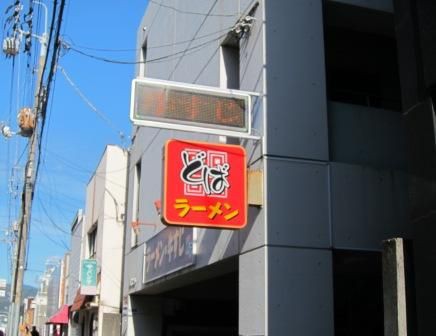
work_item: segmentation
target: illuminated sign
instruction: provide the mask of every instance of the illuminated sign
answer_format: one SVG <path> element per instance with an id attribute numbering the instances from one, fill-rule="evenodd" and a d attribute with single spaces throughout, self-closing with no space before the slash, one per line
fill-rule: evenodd
<path id="1" fill-rule="evenodd" d="M 166 224 L 175 225 L 197 226 L 215 228 L 239 229 L 244 227 L 247 222 L 246 158 L 245 149 L 240 146 L 177 140 L 169 140 L 165 146 L 164 169 L 163 208 L 162 214 L 163 220 Z"/>
<path id="2" fill-rule="evenodd" d="M 201 132 L 216 134 L 237 136 L 250 133 L 250 114 L 251 94 L 243 91 L 222 89 L 197 85 L 150 79 L 135 79 L 132 83 L 132 92 L 130 117 L 133 123 L 137 125 Z"/>

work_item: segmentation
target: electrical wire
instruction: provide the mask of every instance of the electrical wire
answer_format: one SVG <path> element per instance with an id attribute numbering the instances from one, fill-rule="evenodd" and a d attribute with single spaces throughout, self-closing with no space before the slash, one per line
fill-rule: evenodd
<path id="1" fill-rule="evenodd" d="M 36 225 L 37 230 L 41 233 L 44 237 L 45 238 L 50 241 L 54 244 L 66 250 L 69 250 L 69 248 L 66 243 L 62 240 L 57 241 L 50 237 L 48 233 L 42 230 L 42 228 L 38 225 Z M 40 221 L 36 220 L 37 223 L 43 223 Z"/>
<path id="2" fill-rule="evenodd" d="M 40 165 L 41 159 L 42 140 L 43 138 L 46 120 L 47 104 L 50 98 L 50 91 L 54 76 L 56 72 L 60 49 L 61 49 L 60 33 L 62 25 L 63 15 L 66 3 L 66 0 L 61 0 L 61 2 L 58 14 L 58 19 L 55 32 L 54 33 L 55 38 L 54 39 L 52 55 L 49 73 L 46 80 L 46 92 L 44 101 L 43 101 L 40 113 L 41 113 L 41 123 L 39 139 L 38 150 L 38 156 L 37 165 L 35 173 L 35 181 L 36 182 Z M 53 18 L 51 27 L 50 32 L 48 45 L 50 46 L 51 36 L 53 28 L 54 18 Z M 43 86 L 41 81 L 40 91 L 39 91 L 41 95 Z M 48 56 L 44 65 L 44 70 L 47 63 Z M 57 0 L 53 1 L 57 4 Z M 33 187 L 34 189 L 35 183 L 35 182 Z"/>
<path id="3" fill-rule="evenodd" d="M 64 229 L 58 225 L 56 223 L 50 215 L 46 208 L 41 200 L 38 199 L 39 203 L 40 206 L 43 211 L 43 212 L 53 227 L 63 234 L 69 235 L 72 233 Z"/>
<path id="4" fill-rule="evenodd" d="M 218 47 L 209 59 L 205 64 L 196 77 L 193 82 L 194 84 L 197 82 L 201 75 L 210 63 L 211 60 L 218 50 L 219 50 L 220 46 L 218 46 Z M 139 157 L 142 157 L 150 147 L 160 133 L 162 129 L 158 129 L 156 133 L 145 147 L 145 149 L 144 149 Z M 257 0 L 254 0 L 249 3 L 243 13 L 247 12 L 249 8 L 255 4 Z M 206 15 L 206 17 L 200 25 L 198 29 L 194 35 L 194 39 L 195 39 L 195 35 L 198 33 L 208 16 L 212 16 L 210 15 Z M 172 75 L 180 64 L 181 59 L 181 57 L 179 62 L 178 62 L 169 76 L 168 79 L 170 79 Z M 137 127 L 132 138 L 136 137 L 137 133 L 138 133 L 140 128 L 138 127 Z M 209 11 L 210 14 L 210 12 L 213 8 L 215 6 L 216 2 L 215 2 Z M 222 38 L 228 35 L 224 34 L 221 38 Z M 145 62 L 138 62 L 141 63 L 147 63 Z M 150 0 L 151 3 L 154 0 Z M 133 168 L 129 167 L 129 170 Z M 151 23 L 154 23 L 154 19 L 153 22 Z M 187 49 L 189 46 L 188 44 Z"/>
<path id="5" fill-rule="evenodd" d="M 28 145 L 28 141 L 25 145 L 25 146 L 22 151 L 22 152 L 18 158 L 16 159 L 15 164 L 14 166 L 18 166 L 25 153 L 27 149 L 29 144 Z"/>
<path id="6" fill-rule="evenodd" d="M 125 136 L 123 132 L 118 130 L 109 118 L 90 101 L 87 97 L 73 81 L 64 68 L 59 65 L 58 64 L 58 68 L 61 72 L 67 81 L 74 90 L 90 109 L 100 117 L 120 138 L 122 142 L 123 140 L 124 142 Z"/>
<path id="7" fill-rule="evenodd" d="M 127 168 L 128 167 L 109 171 L 107 171 L 103 174 L 104 173 L 98 173 L 97 171 L 93 171 L 76 164 L 76 163 L 69 160 L 52 151 L 47 151 L 50 153 L 62 163 L 68 167 L 72 169 L 77 172 L 81 172 L 88 175 L 88 177 L 90 173 L 91 175 L 97 177 L 95 178 L 105 179 L 107 182 L 124 189 L 127 187 L 123 184 L 117 182 L 119 181 L 115 181 L 109 177 L 110 174 L 122 171 L 127 170 Z M 86 185 L 86 182 L 82 182 L 85 183 Z M 89 177 L 88 180 L 89 182 Z"/>
<path id="8" fill-rule="evenodd" d="M 154 0 L 149 0 L 150 3 L 152 3 L 160 5 L 162 7 L 170 9 L 181 14 L 195 15 L 211 17 L 233 17 L 237 15 L 238 15 L 238 13 L 232 14 L 211 14 L 210 12 L 206 13 L 196 12 L 192 11 L 188 11 L 182 10 L 173 6 L 166 5 L 161 2 L 162 3 L 158 3 Z"/>
<path id="9" fill-rule="evenodd" d="M 45 205 L 46 204 L 54 205 L 60 215 L 61 213 L 65 220 L 69 222 L 71 218 L 65 215 L 66 212 L 71 213 L 76 213 L 78 208 L 82 207 L 82 200 L 73 197 L 57 190 L 54 180 L 50 179 L 56 174 L 49 173 L 45 174 L 47 172 L 47 168 L 44 161 L 41 167 L 45 168 L 41 171 L 41 177 L 43 172 L 47 178 L 48 184 L 46 187 L 45 185 L 39 190 L 38 195 L 42 201 L 43 197 L 45 201 L 48 197 L 49 202 L 44 201 Z M 62 203 L 57 202 L 62 198 Z M 68 177 L 72 178 L 71 173 Z M 64 207 L 61 210 L 61 204 Z M 54 194 L 57 197 L 53 197 Z M 54 213 L 51 210 L 50 213 Z"/>
<path id="10" fill-rule="evenodd" d="M 186 47 L 181 56 L 178 60 L 176 64 L 171 72 L 169 76 L 171 79 L 175 71 L 180 64 L 187 51 L 189 51 L 189 49 L 191 45 L 210 15 L 212 11 L 216 5 L 218 1 L 219 0 L 215 0 L 215 1 L 210 8 L 207 14 L 203 19 L 201 23 L 198 27 L 191 40 Z M 227 34 L 225 34 L 221 37 L 227 36 Z"/>
<path id="11" fill-rule="evenodd" d="M 57 153 L 52 150 L 47 151 L 61 162 L 65 164 L 71 168 L 76 170 L 77 171 L 87 173 L 96 173 L 97 175 L 101 175 L 91 170 L 79 165 L 76 163 L 68 159 Z M 105 174 L 106 175 L 123 171 L 127 170 L 127 168 L 119 168 L 121 169 L 117 169 L 106 171 Z"/>
<path id="12" fill-rule="evenodd" d="M 143 61 L 128 61 L 112 59 L 104 57 L 91 54 L 83 51 L 74 47 L 63 42 L 63 47 L 67 50 L 71 50 L 83 56 L 97 60 L 109 63 L 126 65 L 130 65 L 150 63 L 158 62 L 164 60 L 168 60 L 174 57 L 174 56 L 181 55 L 189 51 L 199 51 L 204 47 L 221 39 L 227 35 L 227 33 L 218 37 L 200 44 L 196 45 L 191 48 L 188 48 L 181 51 L 166 55 Z"/>
<path id="13" fill-rule="evenodd" d="M 78 49 L 82 49 L 87 50 L 101 52 L 129 52 L 142 50 L 140 48 L 122 49 L 100 48 L 90 47 L 81 45 L 74 43 L 70 37 L 64 36 L 68 38 L 69 41 L 65 42 L 69 45 L 71 45 Z M 160 44 L 162 45 L 148 46 L 147 44 L 147 50 L 158 49 L 175 46 L 178 45 L 185 44 L 191 41 L 191 39 L 187 39 L 189 40 L 185 40 L 177 41 L 172 43 Z M 225 28 L 206 34 L 199 36 L 193 40 L 199 40 L 222 33 L 230 31 L 234 27 L 232 26 Z"/>

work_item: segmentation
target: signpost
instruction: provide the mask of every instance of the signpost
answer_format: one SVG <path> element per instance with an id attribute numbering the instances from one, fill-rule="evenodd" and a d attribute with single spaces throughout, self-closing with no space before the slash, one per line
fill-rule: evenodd
<path id="1" fill-rule="evenodd" d="M 208 228 L 241 229 L 247 224 L 247 193 L 246 160 L 245 149 L 241 146 L 178 140 L 168 140 L 165 146 L 162 220 L 168 225 L 199 226 Z"/>
<path id="2" fill-rule="evenodd" d="M 80 291 L 82 295 L 97 295 L 97 261 L 94 259 L 82 259 L 81 280 L 81 286 Z"/>

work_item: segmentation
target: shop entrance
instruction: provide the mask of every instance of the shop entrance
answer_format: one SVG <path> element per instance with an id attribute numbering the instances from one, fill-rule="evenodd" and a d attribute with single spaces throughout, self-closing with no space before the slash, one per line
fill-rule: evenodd
<path id="1" fill-rule="evenodd" d="M 164 298 L 163 327 L 162 336 L 229 336 L 238 335 L 238 272 L 233 272 L 221 276 L 181 288 L 165 293 Z"/>

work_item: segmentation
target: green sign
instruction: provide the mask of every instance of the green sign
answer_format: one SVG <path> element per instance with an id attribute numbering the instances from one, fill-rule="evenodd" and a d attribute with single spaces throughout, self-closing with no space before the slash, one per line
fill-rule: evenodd
<path id="1" fill-rule="evenodd" d="M 94 259 L 82 259 L 81 276 L 81 295 L 97 295 L 97 261 Z"/>

